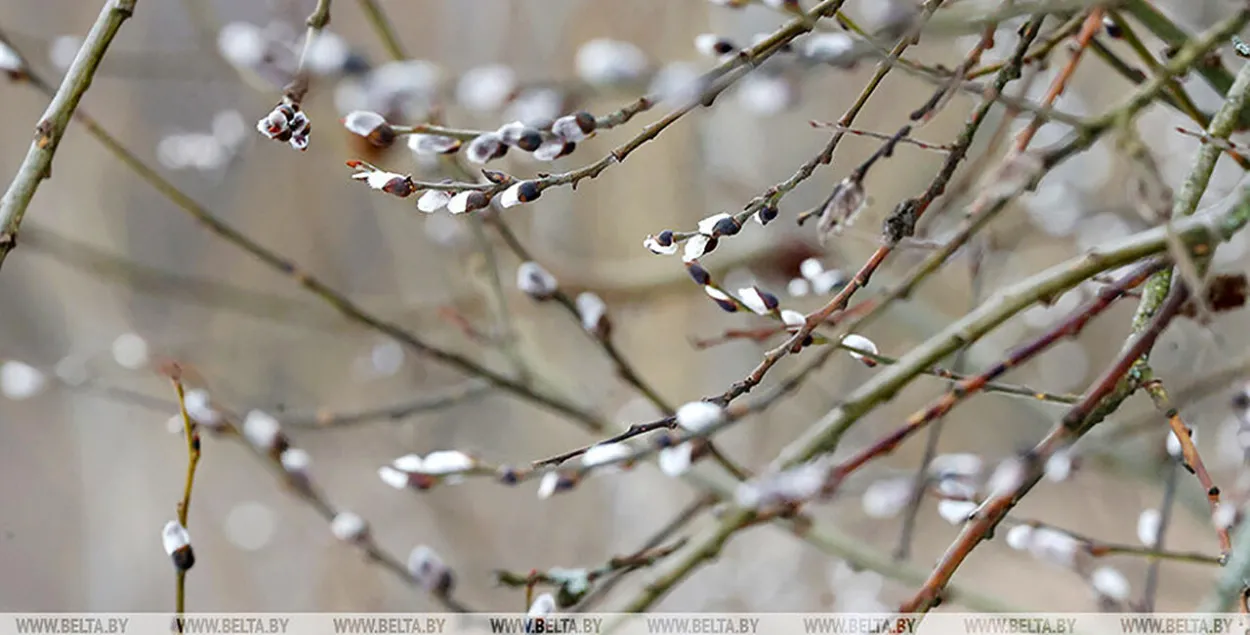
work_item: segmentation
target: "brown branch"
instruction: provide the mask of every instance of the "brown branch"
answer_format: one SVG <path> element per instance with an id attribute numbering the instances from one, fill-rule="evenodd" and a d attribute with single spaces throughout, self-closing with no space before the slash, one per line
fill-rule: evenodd
<path id="1" fill-rule="evenodd" d="M 909 599 L 902 603 L 900 611 L 906 613 L 925 613 L 941 601 L 941 591 L 973 549 L 992 535 L 994 529 L 1014 506 L 1043 476 L 1045 463 L 1054 453 L 1069 446 L 1115 408 L 1128 392 L 1122 388 L 1122 383 L 1133 381 L 1125 375 L 1147 353 L 1187 299 L 1188 294 L 1184 286 L 1176 286 L 1148 324 L 1128 345 L 1084 395 L 1081 402 L 1071 408 L 1052 432 L 1028 453 L 1021 482 L 1009 491 L 996 493 L 986 500 L 963 528 L 959 536 L 938 562 L 925 584 Z"/>

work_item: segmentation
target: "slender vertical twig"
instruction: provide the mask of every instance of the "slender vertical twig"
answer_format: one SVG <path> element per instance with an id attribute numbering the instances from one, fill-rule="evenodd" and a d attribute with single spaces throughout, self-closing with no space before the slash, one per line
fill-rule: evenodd
<path id="1" fill-rule="evenodd" d="M 188 525 L 188 517 L 196 471 L 201 454 L 201 446 L 200 437 L 196 425 L 187 412 L 185 401 L 185 394 L 179 370 L 175 368 L 171 374 L 171 378 L 177 397 L 180 416 L 183 422 L 183 429 L 188 455 L 183 495 L 177 506 L 177 515 L 180 525 L 185 529 Z M 185 614 L 186 598 L 186 581 L 187 569 L 180 567 L 176 573 L 175 610 L 178 615 Z"/>

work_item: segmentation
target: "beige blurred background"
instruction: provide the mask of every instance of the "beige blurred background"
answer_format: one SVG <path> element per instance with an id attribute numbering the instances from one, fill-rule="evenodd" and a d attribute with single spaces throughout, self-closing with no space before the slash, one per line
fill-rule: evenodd
<path id="1" fill-rule="evenodd" d="M 462 376 L 410 354 L 394 376 L 361 377 L 381 337 L 344 321 L 314 298 L 199 226 L 113 159 L 79 127 L 72 126 L 22 228 L 28 236 L 0 273 L 0 359 L 17 359 L 49 371 L 65 358 L 88 360 L 93 382 L 170 400 L 173 392 L 159 375 L 119 368 L 108 351 L 118 334 L 136 332 L 159 354 L 192 366 L 232 410 L 341 411 L 393 403 L 462 384 Z M 312 147 L 304 155 L 250 133 L 278 96 L 243 83 L 216 55 L 214 23 L 286 21 L 297 31 L 312 1 L 141 0 L 82 106 L 153 165 L 163 136 L 207 129 L 215 113 L 236 108 L 250 127 L 242 153 L 223 169 L 166 171 L 173 181 L 220 216 L 375 311 L 442 345 L 506 371 L 506 359 L 475 344 L 438 315 L 451 305 L 485 328 L 492 322 L 483 267 L 466 218 L 431 215 L 351 181 L 343 162 L 355 153 L 325 84 L 315 85 L 307 109 L 314 124 Z M 666 399 L 677 404 L 719 392 L 754 367 L 765 347 L 741 342 L 699 352 L 688 339 L 764 322 L 719 311 L 687 280 L 678 260 L 648 255 L 640 241 L 663 228 L 689 229 L 704 215 L 735 209 L 819 151 L 829 136 L 806 122 L 837 119 L 873 70 L 866 64 L 853 71 L 809 73 L 794 109 L 771 117 L 753 114 L 729 94 L 712 109 L 696 112 L 578 191 L 556 190 L 506 216 L 528 246 L 568 289 L 600 292 L 609 305 L 619 347 Z M 312 475 L 333 503 L 368 518 L 381 545 L 401 556 L 421 542 L 435 548 L 457 572 L 459 599 L 481 610 L 523 610 L 523 592 L 493 586 L 491 570 L 593 566 L 635 549 L 699 492 L 647 465 L 540 502 L 532 484 L 511 490 L 480 479 L 418 495 L 380 483 L 375 470 L 401 454 L 457 447 L 499 462 L 523 463 L 595 440 L 571 423 L 508 396 L 495 394 L 445 411 L 347 428 L 288 432 L 313 458 Z M 0 610 L 166 610 L 173 606 L 173 572 L 158 535 L 181 493 L 186 447 L 165 426 L 173 412 L 55 384 L 32 400 L 0 400 Z M 205 444 L 188 525 L 199 561 L 188 577 L 188 609 L 200 611 L 410 611 L 436 605 L 332 537 L 327 524 L 236 443 L 209 438 Z M 634 42 L 653 60 L 700 60 L 691 43 L 697 33 L 715 32 L 745 40 L 782 22 L 762 6 L 736 12 L 697 0 L 381 1 L 411 57 L 435 61 L 450 76 L 485 63 L 509 63 L 523 81 L 569 79 L 577 46 L 599 36 Z M 1126 204 L 1123 166 L 1104 144 L 1056 172 L 1064 197 L 1050 214 L 1016 205 L 987 232 L 982 282 L 987 292 L 1144 223 Z M 772 526 L 749 530 L 657 606 L 658 610 L 833 610 L 835 558 Z M 1163 419 L 1117 462 L 1090 460 L 1072 481 L 1041 484 L 1017 512 L 1106 540 L 1135 543 L 1138 513 L 1160 503 Z M 510 312 L 527 360 L 572 399 L 625 425 L 655 413 L 618 379 L 604 355 L 557 306 L 536 304 L 513 289 L 517 259 L 496 244 Z M 827 167 L 783 202 L 781 218 L 765 230 L 753 225 L 707 258 L 708 267 L 732 289 L 751 279 L 780 294 L 787 280 L 768 253 L 820 246 L 792 218 L 817 202 L 878 142 L 850 136 Z M 1094 596 L 1081 576 L 1009 549 L 1000 537 L 976 550 L 955 580 L 1027 610 L 1094 610 Z M 781 448 L 873 370 L 837 355 L 797 395 L 727 431 L 720 447 L 746 466 L 760 471 Z M 989 394 L 949 415 L 940 449 L 982 454 L 990 463 L 1037 441 L 1061 411 L 1053 406 Z M 871 250 L 883 212 L 925 188 L 942 156 L 902 146 L 868 181 L 871 209 L 851 233 L 819 253 L 826 266 L 854 269 Z M 1012 373 L 1007 379 L 1056 392 L 1080 392 L 1115 352 L 1133 308 L 1125 302 L 1046 356 Z M 968 261 L 962 257 L 867 332 L 887 354 L 898 355 L 970 308 Z M 0 0 L 0 24 L 44 74 L 60 78 L 49 56 L 58 35 L 84 35 L 100 9 L 95 0 Z M 1209 332 L 1186 320 L 1173 325 L 1156 350 L 1163 380 L 1184 385 L 1246 347 L 1245 312 L 1220 316 Z M 1184 409 L 1220 485 L 1233 493 L 1238 459 L 1229 449 L 1227 390 Z M 46 99 L 28 86 L 1 83 L 0 174 L 13 175 Z M 865 517 L 855 490 L 811 510 L 820 520 L 880 550 L 893 550 L 901 523 Z M 869 130 L 893 131 L 930 93 L 925 83 L 893 74 L 856 123 Z M 1217 547 L 1196 481 L 1184 474 L 1168 547 L 1214 554 Z M 1131 87 L 1090 58 L 1058 107 L 1090 115 L 1119 100 Z M 844 451 L 870 441 L 944 389 L 942 381 L 925 378 L 865 419 L 844 442 Z M 1182 120 L 1157 107 L 1144 115 L 1142 128 L 1173 180 L 1185 172 L 1198 142 L 1167 132 Z M 1215 574 L 1212 567 L 1164 563 L 1160 610 L 1195 607 Z M 982 368 L 1058 316 L 1042 311 L 1019 317 L 970 350 L 968 368 Z M 377 63 L 387 58 L 354 1 L 337 0 L 330 28 Z M 957 532 L 925 501 L 911 561 L 931 565 Z M 660 114 L 654 111 L 585 145 L 556 168 L 570 169 L 597 158 Z M 973 102 L 962 95 L 917 137 L 942 144 L 954 137 Z M 911 472 L 924 449 L 919 436 L 856 482 Z M 912 50 L 917 59 L 953 64 L 970 42 L 934 39 Z M 1220 2 L 1190 3 L 1174 15 L 1195 29 L 1223 16 Z M 924 252 L 901 251 L 873 281 L 877 289 L 902 275 Z M 666 567 L 630 575 L 604 606 L 619 606 Z M 1219 269 L 1246 271 L 1245 238 L 1223 249 Z M 1121 556 L 1110 560 L 1140 592 L 1146 563 Z M 1209 203 L 1233 189 L 1241 173 L 1221 162 Z M 493 128 L 503 121 L 450 109 L 453 125 Z M 609 95 L 584 104 L 598 114 L 617 108 L 629 95 Z M 1186 82 L 1206 110 L 1220 103 L 1204 83 Z M 1144 397 L 1134 397 L 1115 421 L 1152 412 Z M 401 172 L 413 169 L 401 147 L 380 162 Z M 911 589 L 888 582 L 880 600 L 895 603 Z M 811 311 L 820 298 L 782 298 L 788 306 Z M 532 174 L 534 164 L 506 159 L 500 169 Z M 679 534 L 694 536 L 715 521 L 704 517 Z M 846 5 L 853 16 L 872 11 L 867 0 Z M 996 52 L 1010 50 L 1015 38 L 1005 33 Z M 802 363 L 788 359 L 770 380 Z M 924 225 L 933 236 L 950 223 Z"/>

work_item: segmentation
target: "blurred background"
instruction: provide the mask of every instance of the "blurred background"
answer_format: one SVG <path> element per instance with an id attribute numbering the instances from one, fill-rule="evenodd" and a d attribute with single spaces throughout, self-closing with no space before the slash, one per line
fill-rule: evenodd
<path id="1" fill-rule="evenodd" d="M 460 448 L 497 463 L 525 464 L 597 439 L 567 420 L 495 390 L 428 414 L 328 428 L 294 424 L 317 412 L 348 413 L 461 389 L 468 378 L 343 319 L 325 303 L 197 224 L 115 159 L 80 126 L 72 124 L 0 278 L 0 358 L 38 370 L 38 390 L 0 400 L 0 610 L 157 611 L 173 607 L 173 572 L 159 539 L 183 490 L 186 444 L 169 428 L 174 392 L 155 367 L 175 359 L 224 406 L 238 413 L 257 408 L 291 420 L 286 433 L 312 456 L 311 476 L 333 504 L 367 518 L 379 545 L 403 558 L 418 543 L 433 547 L 457 574 L 456 598 L 480 610 L 524 610 L 524 591 L 495 585 L 492 571 L 594 566 L 636 550 L 701 492 L 647 464 L 540 501 L 532 483 L 511 489 L 482 478 L 421 493 L 387 488 L 376 471 L 400 455 Z M 466 335 L 452 314 L 489 333 L 506 317 L 525 365 L 569 399 L 621 425 L 655 419 L 656 409 L 618 378 L 610 361 L 567 312 L 516 291 L 517 257 L 470 216 L 427 213 L 352 180 L 344 161 L 360 157 L 397 172 L 442 179 L 401 144 L 374 154 L 337 122 L 351 109 L 385 110 L 396 123 L 418 123 L 432 98 L 450 126 L 488 130 L 535 113 L 611 112 L 657 85 L 713 66 L 693 45 L 698 34 L 715 33 L 744 44 L 786 22 L 763 4 L 736 9 L 696 0 L 379 1 L 412 65 L 380 71 L 391 58 L 356 1 L 338 0 L 305 108 L 315 130 L 307 153 L 264 139 L 253 127 L 279 100 L 312 0 L 143 0 L 117 38 L 81 108 L 199 203 L 382 317 L 507 374 L 509 356 Z M 762 69 L 576 191 L 561 187 L 503 215 L 529 250 L 571 292 L 591 291 L 605 299 L 619 349 L 666 401 L 678 404 L 721 392 L 752 369 L 770 344 L 739 340 L 700 351 L 691 340 L 769 324 L 763 318 L 722 312 L 691 283 L 677 258 L 650 255 L 640 243 L 661 229 L 690 230 L 706 215 L 734 211 L 823 149 L 831 133 L 808 122 L 836 120 L 854 100 L 875 66 L 802 68 L 782 63 Z M 430 599 L 333 537 L 328 525 L 239 443 L 206 435 L 188 523 L 198 561 L 187 577 L 189 611 L 416 611 L 437 609 Z M 1125 165 L 1107 140 L 1061 166 L 982 234 L 976 285 L 965 253 L 865 332 L 886 355 L 900 356 L 1002 286 L 1147 224 L 1128 202 Z M 900 200 L 923 191 L 945 155 L 904 145 L 866 181 L 870 205 L 851 231 L 821 247 L 811 226 L 794 223 L 880 143 L 849 135 L 828 165 L 781 202 L 781 217 L 764 229 L 752 223 L 703 262 L 729 290 L 758 283 L 796 310 L 811 311 L 831 297 L 830 278 L 803 296 L 799 262 L 816 257 L 824 270 L 852 273 L 875 248 L 880 221 Z M 840 558 L 775 527 L 748 530 L 655 607 L 671 611 L 871 611 L 892 607 L 914 587 L 874 574 L 849 575 Z M 1160 506 L 1167 477 L 1166 424 L 1143 395 L 1132 398 L 1103 428 L 1135 426 L 1128 435 L 1092 434 L 1076 447 L 1080 469 L 1065 482 L 1040 484 L 1012 514 L 1103 540 L 1138 545 L 1140 514 Z M 1024 610 L 1097 610 L 1088 566 L 1113 565 L 1140 597 L 1147 561 L 1115 555 L 1074 571 L 1011 549 L 1001 532 L 960 567 L 955 582 Z M 755 472 L 874 370 L 838 354 L 794 395 L 717 437 L 723 451 Z M 949 414 L 938 449 L 981 456 L 988 474 L 998 460 L 1033 445 L 1062 414 L 1062 405 L 983 394 Z M 56 84 L 101 8 L 95 0 L 0 1 L 0 28 L 36 71 Z M 864 500 L 873 483 L 910 479 L 924 451 L 923 434 L 863 471 L 836 500 L 809 508 L 821 524 L 888 555 L 900 541 L 901 514 Z M 1119 350 L 1135 303 L 1129 300 L 1006 378 L 1043 391 L 1079 394 Z M 1185 319 L 1173 324 L 1156 348 L 1155 367 L 1168 385 L 1187 386 L 1246 349 L 1245 313 L 1232 312 L 1205 327 Z M 1242 457 L 1229 388 L 1186 403 L 1183 411 L 1217 483 L 1235 500 Z M 47 97 L 24 82 L 0 82 L 0 174 L 15 174 Z M 981 370 L 1076 307 L 1093 286 L 1017 316 L 967 351 L 965 368 Z M 1213 556 L 1219 550 L 1201 487 L 1182 472 L 1165 545 Z M 1200 142 L 1172 129 L 1195 126 L 1164 106 L 1152 106 L 1138 126 L 1174 187 L 1188 170 Z M 1133 88 L 1096 57 L 1084 61 L 1057 108 L 1079 116 L 1101 113 Z M 932 93 L 928 83 L 893 72 L 855 124 L 890 134 Z M 660 107 L 585 143 L 551 167 L 514 153 L 490 167 L 519 175 L 568 170 L 596 160 L 667 111 Z M 945 389 L 944 381 L 923 376 L 853 429 L 839 453 L 868 444 Z M 1165 561 L 1157 600 L 1159 610 L 1189 610 L 1204 596 L 1217 566 Z M 958 533 L 929 497 L 920 508 L 910 565 L 928 568 Z M 589 88 L 578 51 L 594 40 L 611 40 L 608 59 L 646 59 L 620 86 Z M 1224 2 L 1156 2 L 1182 26 L 1196 32 L 1228 14 Z M 950 144 L 976 100 L 961 94 L 915 137 Z M 976 41 L 974 37 L 924 38 L 908 57 L 955 66 Z M 928 252 L 917 245 L 897 251 L 861 298 L 896 281 Z M 1010 90 L 1038 99 L 1067 55 L 1061 45 L 1049 69 L 1031 68 Z M 620 606 L 667 567 L 665 562 L 626 577 L 601 607 Z M 1203 204 L 1217 204 L 1241 182 L 1241 171 L 1225 158 Z M 1216 252 L 1217 271 L 1246 272 L 1244 234 Z M 886 18 L 882 2 L 850 0 L 846 14 L 870 26 Z M 921 225 L 923 239 L 938 240 L 961 216 L 957 207 Z M 1213 112 L 1222 99 L 1198 78 L 1183 83 L 1202 109 Z M 1015 22 L 1004 25 L 985 62 L 1004 59 L 1015 45 Z M 972 169 L 1003 113 L 995 108 L 960 176 Z M 695 536 L 716 522 L 706 513 L 675 535 Z M 1048 124 L 1032 146 L 1053 144 L 1065 131 Z M 783 362 L 765 384 L 798 367 L 812 351 Z M 707 460 L 694 471 L 726 478 Z"/>

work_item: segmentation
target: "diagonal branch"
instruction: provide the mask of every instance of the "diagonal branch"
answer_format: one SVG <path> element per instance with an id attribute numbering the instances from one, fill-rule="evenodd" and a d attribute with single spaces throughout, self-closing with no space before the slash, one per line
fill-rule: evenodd
<path id="1" fill-rule="evenodd" d="M 53 158 L 79 102 L 89 87 L 107 49 L 123 22 L 132 15 L 137 0 L 108 0 L 90 31 L 47 108 L 35 128 L 35 137 L 16 175 L 0 200 L 0 266 L 16 245 L 20 224 L 41 182 L 50 177 Z"/>

